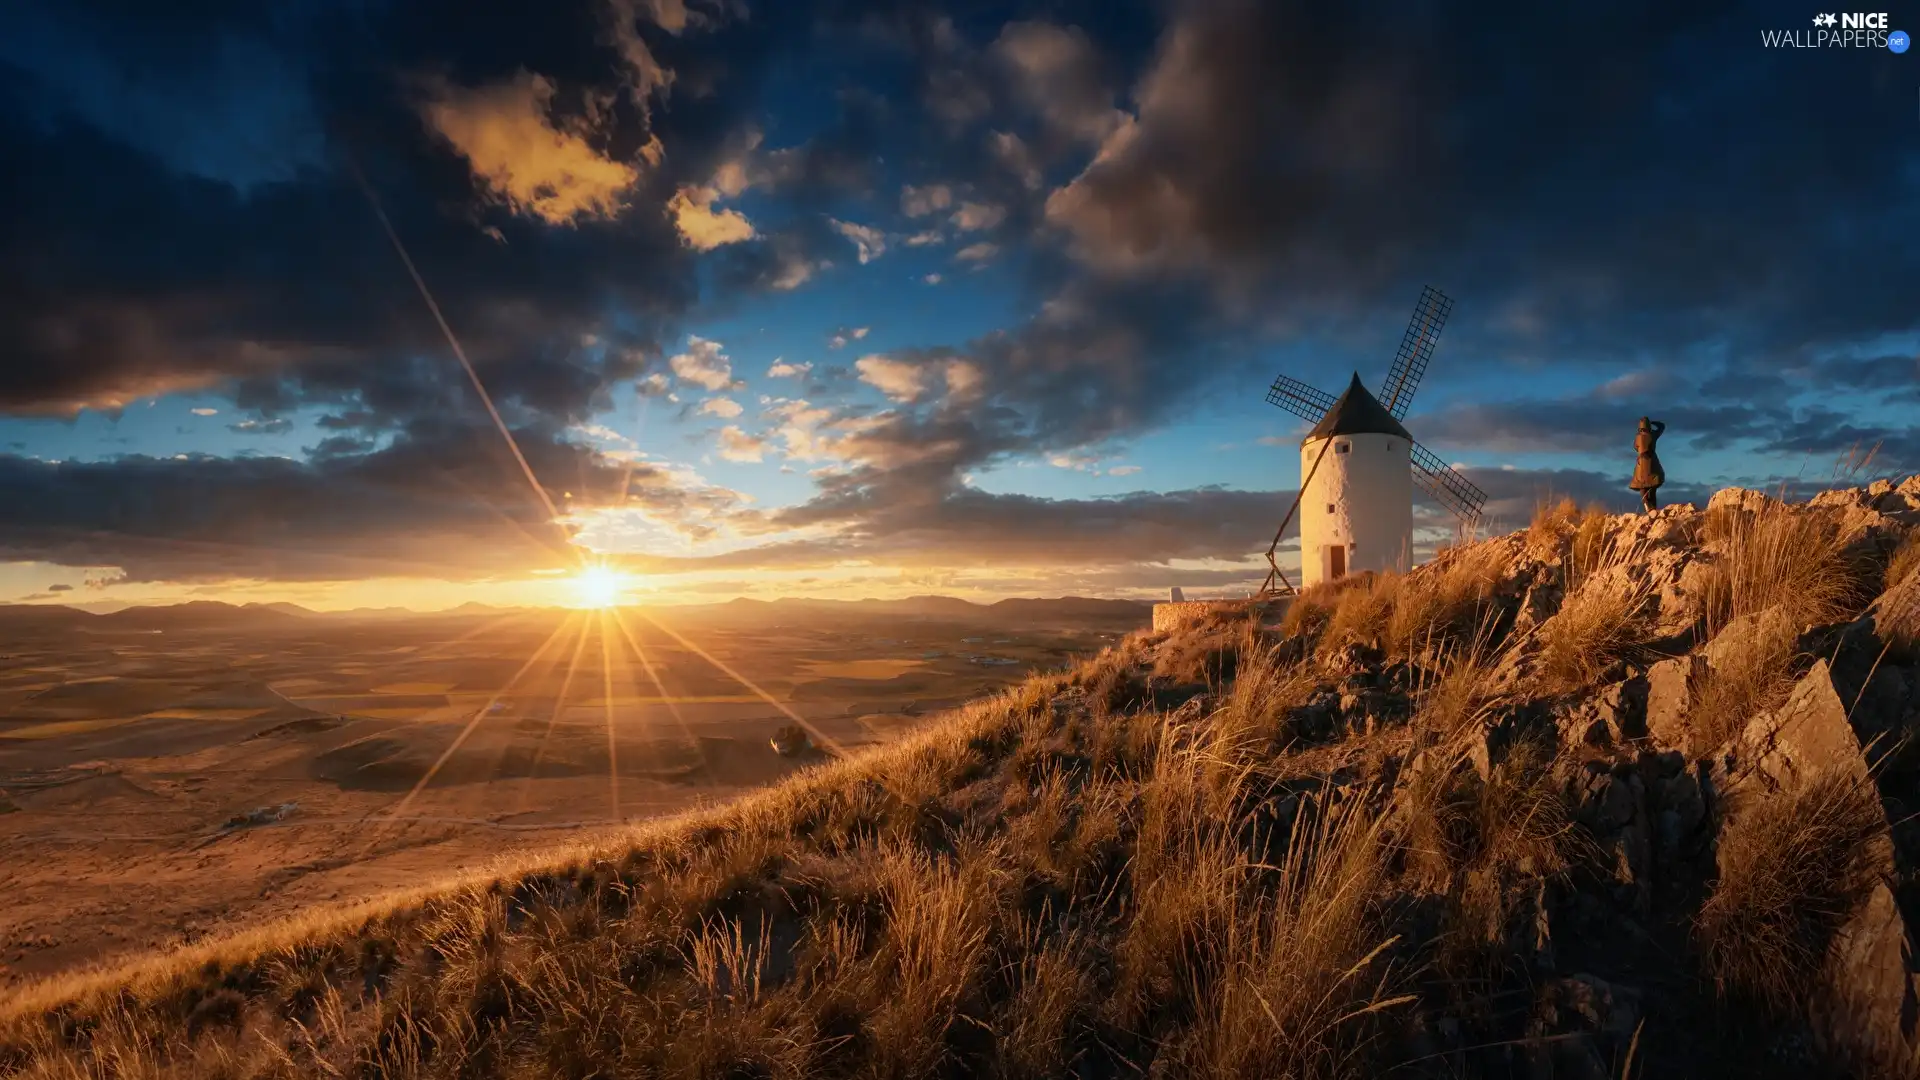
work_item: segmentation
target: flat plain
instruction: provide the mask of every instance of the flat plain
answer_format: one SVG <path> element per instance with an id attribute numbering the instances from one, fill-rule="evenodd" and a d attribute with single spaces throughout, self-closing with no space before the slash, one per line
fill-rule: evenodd
<path id="1" fill-rule="evenodd" d="M 929 598 L 887 603 L 743 602 L 700 608 L 318 615 L 287 607 L 194 604 L 94 615 L 65 608 L 0 607 L 0 884 L 0 986 L 193 940 L 325 904 L 423 885 L 563 835 L 720 801 L 824 759 L 886 742 L 927 716 L 1097 649 L 1146 621 L 1145 605 L 1096 601 L 1019 601 L 986 606 Z M 809 730 L 813 749 L 789 758 L 773 751 L 769 737 L 796 720 Z"/>

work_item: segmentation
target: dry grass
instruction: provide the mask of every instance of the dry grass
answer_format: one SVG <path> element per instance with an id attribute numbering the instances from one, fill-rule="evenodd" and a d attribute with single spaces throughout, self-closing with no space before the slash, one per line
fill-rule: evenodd
<path id="1" fill-rule="evenodd" d="M 28 1076 L 816 1076 L 1062 1076 L 1097 1058 L 1102 1076 L 1151 1068 L 1201 1075 L 1364 1076 L 1378 1071 L 1387 1015 L 1403 1004 L 1381 907 L 1381 845 L 1367 797 L 1327 798 L 1280 830 L 1266 810 L 1288 768 L 1284 718 L 1309 685 L 1300 670 L 1245 640 L 1222 708 L 1175 725 L 1150 712 L 1115 712 L 1102 722 L 1051 708 L 1055 694 L 1082 694 L 1149 660 L 1131 640 L 1071 676 L 1038 678 L 867 758 L 835 762 L 732 804 L 416 897 L 352 917 L 277 928 L 226 946 L 153 961 L 144 974 L 65 984 L 14 1000 L 0 1021 L 0 1071 Z"/>
<path id="2" fill-rule="evenodd" d="M 1719 879 L 1701 911 L 1697 927 L 1708 972 L 1726 990 L 1758 1002 L 1782 1016 L 1803 1016 L 1810 1003 L 1808 989 L 1819 982 L 1838 932 L 1866 899 L 1889 861 L 1886 819 L 1874 788 L 1841 773 L 1827 773 L 1779 795 L 1753 798 L 1748 806 L 1737 805 L 1719 841 Z"/>
<path id="3" fill-rule="evenodd" d="M 1342 593 L 1350 582 L 1323 582 L 1303 590 L 1294 599 L 1280 625 L 1280 633 L 1286 637 L 1302 637 L 1316 642 L 1324 632 Z"/>
<path id="4" fill-rule="evenodd" d="M 1920 572 L 1920 526 L 1908 529 L 1891 554 L 1884 576 L 1883 589 L 1892 589 L 1902 584 Z"/>
<path id="5" fill-rule="evenodd" d="M 1401 575 L 1390 572 L 1358 576 L 1340 592 L 1320 640 L 1322 650 L 1327 651 L 1355 643 L 1377 646 L 1385 642 L 1396 596 L 1402 580 Z"/>
<path id="6" fill-rule="evenodd" d="M 1734 618 L 1779 606 L 1799 627 L 1841 620 L 1872 595 L 1864 567 L 1853 563 L 1845 549 L 1846 539 L 1831 515 L 1771 499 L 1755 512 L 1724 508 L 1706 516 L 1705 537 L 1718 557 L 1705 585 L 1705 614 L 1709 633 L 1714 633 Z"/>
<path id="7" fill-rule="evenodd" d="M 1591 683 L 1616 663 L 1634 658 L 1648 636 L 1647 615 L 1651 592 L 1644 578 L 1636 580 L 1623 573 L 1595 573 L 1565 598 L 1560 609 L 1539 627 L 1541 674 L 1552 688 L 1569 691 Z"/>
<path id="8" fill-rule="evenodd" d="M 1537 555 L 1545 559 L 1561 558 L 1566 569 L 1566 583 L 1569 590 L 1576 588 L 1608 562 L 1607 528 L 1610 516 L 1604 506 L 1593 502 L 1582 508 L 1569 496 L 1555 502 L 1543 502 L 1537 506 L 1527 533 L 1527 546 Z"/>
<path id="9" fill-rule="evenodd" d="M 1717 662 L 1692 684 L 1688 721 L 1693 751 L 1704 755 L 1741 734 L 1754 716 L 1785 704 L 1797 679 L 1794 664 L 1799 629 L 1783 617 L 1759 622 L 1744 648 L 1717 650 Z"/>
<path id="10" fill-rule="evenodd" d="M 1443 743 L 1449 742 L 1480 718 L 1495 698 L 1492 677 L 1504 657 L 1496 649 L 1492 622 L 1482 623 L 1470 639 L 1456 644 L 1439 655 L 1426 683 L 1416 688 L 1416 720 L 1427 735 Z"/>
<path id="11" fill-rule="evenodd" d="M 1409 658 L 1430 651 L 1452 647 L 1471 636 L 1486 619 L 1503 570 L 1500 551 L 1487 543 L 1451 549 L 1446 556 L 1400 579 L 1394 594 L 1386 634 L 1390 653 Z"/>
<path id="12" fill-rule="evenodd" d="M 1452 977 L 1469 979 L 1508 940 L 1532 883 L 1563 879 L 1584 849 L 1551 769 L 1552 750 L 1523 742 L 1490 768 L 1484 780 L 1460 753 L 1435 755 L 1406 785 L 1397 825 L 1410 877 L 1421 888 L 1447 897 L 1446 928 L 1436 950 L 1438 965 Z"/>

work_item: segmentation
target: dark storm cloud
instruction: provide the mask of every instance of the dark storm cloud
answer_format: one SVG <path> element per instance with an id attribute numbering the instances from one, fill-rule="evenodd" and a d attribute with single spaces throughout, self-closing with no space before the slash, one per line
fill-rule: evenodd
<path id="1" fill-rule="evenodd" d="M 1662 447 L 1668 459 L 1677 461 L 1680 448 L 1704 451 L 1741 447 L 1768 454 L 1832 458 L 1855 448 L 1878 448 L 1877 459 L 1885 468 L 1920 470 L 1920 425 L 1872 422 L 1822 403 L 1793 402 L 1761 395 L 1752 400 L 1710 401 L 1704 393 L 1674 400 L 1666 395 L 1609 394 L 1605 386 L 1594 392 L 1551 399 L 1524 399 L 1455 406 L 1417 417 L 1416 429 L 1423 441 L 1494 451 L 1530 453 L 1601 453 L 1631 461 L 1632 438 L 1640 416 L 1650 414 L 1668 424 Z M 1811 369 L 1812 382 L 1797 387 L 1862 391 L 1860 405 L 1898 404 L 1898 383 L 1873 377 L 1875 367 L 1900 371 L 1901 364 L 1849 361 L 1830 362 Z M 1848 373 L 1861 380 L 1849 386 Z"/>
<path id="2" fill-rule="evenodd" d="M 275 457 L 125 457 L 97 462 L 52 462 L 0 455 L 0 505 L 21 509 L 0 517 L 0 560 L 44 561 L 74 566 L 118 566 L 130 580 L 335 579 L 385 575 L 477 577 L 568 560 L 570 547 L 493 429 L 421 420 L 376 451 L 358 443 L 337 454 L 322 446 L 307 462 Z M 582 503 L 619 501 L 671 512 L 685 495 L 653 465 L 622 467 L 562 440 L 552 429 L 529 427 L 515 433 L 531 467 L 552 485 L 546 494 L 564 511 L 569 491 Z"/>
<path id="3" fill-rule="evenodd" d="M 1192 270 L 1223 279 L 1285 309 L 1388 290 L 1397 299 L 1412 281 L 1437 277 L 1474 302 L 1464 338 L 1507 351 L 1600 358 L 1725 336 L 1769 351 L 1911 325 L 1904 295 L 1920 264 L 1912 245 L 1879 241 L 1916 223 L 1913 144 L 1875 134 L 1912 113 L 1895 56 L 1882 50 L 1766 51 L 1756 34 L 1784 17 L 1763 5 L 1507 5 L 1461 9 L 1409 7 L 1389 18 L 1378 8 L 1225 0 L 1181 4 L 1137 93 L 1139 125 L 1110 139 L 1105 157 L 1049 202 L 1049 215 L 1097 266 L 1139 271 Z"/>
<path id="4" fill-rule="evenodd" d="M 176 387 L 241 385 L 240 401 L 269 415 L 306 401 L 342 404 L 391 424 L 444 406 L 450 394 L 446 347 L 351 175 L 358 161 L 496 396 L 542 415 L 575 419 L 593 408 L 609 383 L 634 373 L 661 331 L 697 296 L 692 259 L 665 208 L 680 186 L 701 181 L 753 109 L 760 67 L 787 25 L 777 12 L 751 23 L 708 16 L 669 32 L 643 15 L 680 6 L 638 5 L 640 49 L 679 78 L 673 116 L 644 93 L 626 45 L 609 28 L 610 0 L 580 0 L 473 20 L 466 6 L 432 2 L 359 9 L 302 5 L 299 18 L 266 18 L 250 7 L 209 5 L 168 15 L 40 4 L 14 17 L 37 35 L 0 52 L 0 153 L 36 167 L 7 171 L 0 197 L 0 411 L 65 413 L 85 404 L 105 408 Z M 193 145 L 157 138 L 122 115 L 145 110 L 199 128 Z M 243 103 L 267 96 L 281 107 L 197 109 L 202 100 Z M 544 123 L 568 139 L 560 149 L 526 138 Z M 655 138 L 675 147 L 656 168 L 647 153 Z M 20 54 L 37 41 L 56 53 L 29 64 Z M 251 75 L 263 67 L 276 73 L 264 88 Z M 247 143 L 247 155 L 205 149 Z M 505 147 L 483 162 L 474 148 Z"/>

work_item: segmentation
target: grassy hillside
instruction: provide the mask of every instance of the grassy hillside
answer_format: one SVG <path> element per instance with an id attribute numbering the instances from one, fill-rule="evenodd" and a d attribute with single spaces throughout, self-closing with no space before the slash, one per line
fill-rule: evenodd
<path id="1" fill-rule="evenodd" d="M 1910 812 L 1920 771 L 1907 737 L 1920 729 L 1920 478 L 1787 507 L 1751 493 L 1724 492 L 1712 508 L 1615 517 L 1550 507 L 1524 532 L 1455 549 L 1411 574 L 1358 579 L 1306 595 L 1280 620 L 1232 617 L 1167 636 L 1134 635 L 1096 658 L 945 718 L 887 751 L 829 764 L 729 806 L 570 847 L 523 867 L 29 991 L 0 1008 L 0 1074 L 26 1076 L 911 1077 L 1894 1076 L 1912 1064 L 1902 945 L 1920 906 Z"/>

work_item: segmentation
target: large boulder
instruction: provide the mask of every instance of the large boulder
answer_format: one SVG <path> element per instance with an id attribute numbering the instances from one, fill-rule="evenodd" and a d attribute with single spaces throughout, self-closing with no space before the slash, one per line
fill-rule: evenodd
<path id="1" fill-rule="evenodd" d="M 1816 997 L 1815 1028 L 1838 1052 L 1881 1075 L 1903 1075 L 1920 1064 L 1920 974 L 1914 970 L 1912 941 L 1889 886 L 1895 877 L 1890 829 L 1886 843 L 1879 845 L 1883 881 L 1842 930 L 1833 953 L 1826 992 Z M 1753 719 L 1746 732 L 1746 743 L 1757 751 L 1748 774 L 1763 798 L 1822 773 L 1838 772 L 1862 784 L 1872 784 L 1868 760 L 1847 708 L 1835 688 L 1826 660 L 1822 659 L 1798 682 L 1785 706 Z"/>
<path id="2" fill-rule="evenodd" d="M 1646 674 L 1647 685 L 1644 724 L 1646 732 L 1660 746 L 1684 750 L 1690 746 L 1690 716 L 1693 704 L 1694 690 L 1706 669 L 1705 657 L 1695 654 L 1665 660 L 1653 665 Z"/>
<path id="3" fill-rule="evenodd" d="M 1920 659 L 1920 573 L 1914 573 L 1882 594 L 1874 603 L 1871 610 L 1876 635 L 1887 644 L 1890 653 L 1900 659 L 1911 660 Z"/>
<path id="4" fill-rule="evenodd" d="M 1776 710 L 1752 718 L 1744 734 L 1744 745 L 1750 749 L 1753 775 L 1775 791 L 1834 770 L 1864 784 L 1870 782 L 1868 762 L 1849 718 L 1847 709 L 1834 686 L 1826 660 L 1821 658 L 1795 686 L 1787 702 Z"/>
<path id="5" fill-rule="evenodd" d="M 1845 1056 L 1884 1076 L 1911 1076 L 1920 1070 L 1920 993 L 1920 980 L 1912 966 L 1912 944 L 1891 889 L 1883 883 L 1871 893 L 1867 902 L 1841 933 L 1832 959 L 1832 996 L 1815 1013 L 1816 1029 Z"/>

